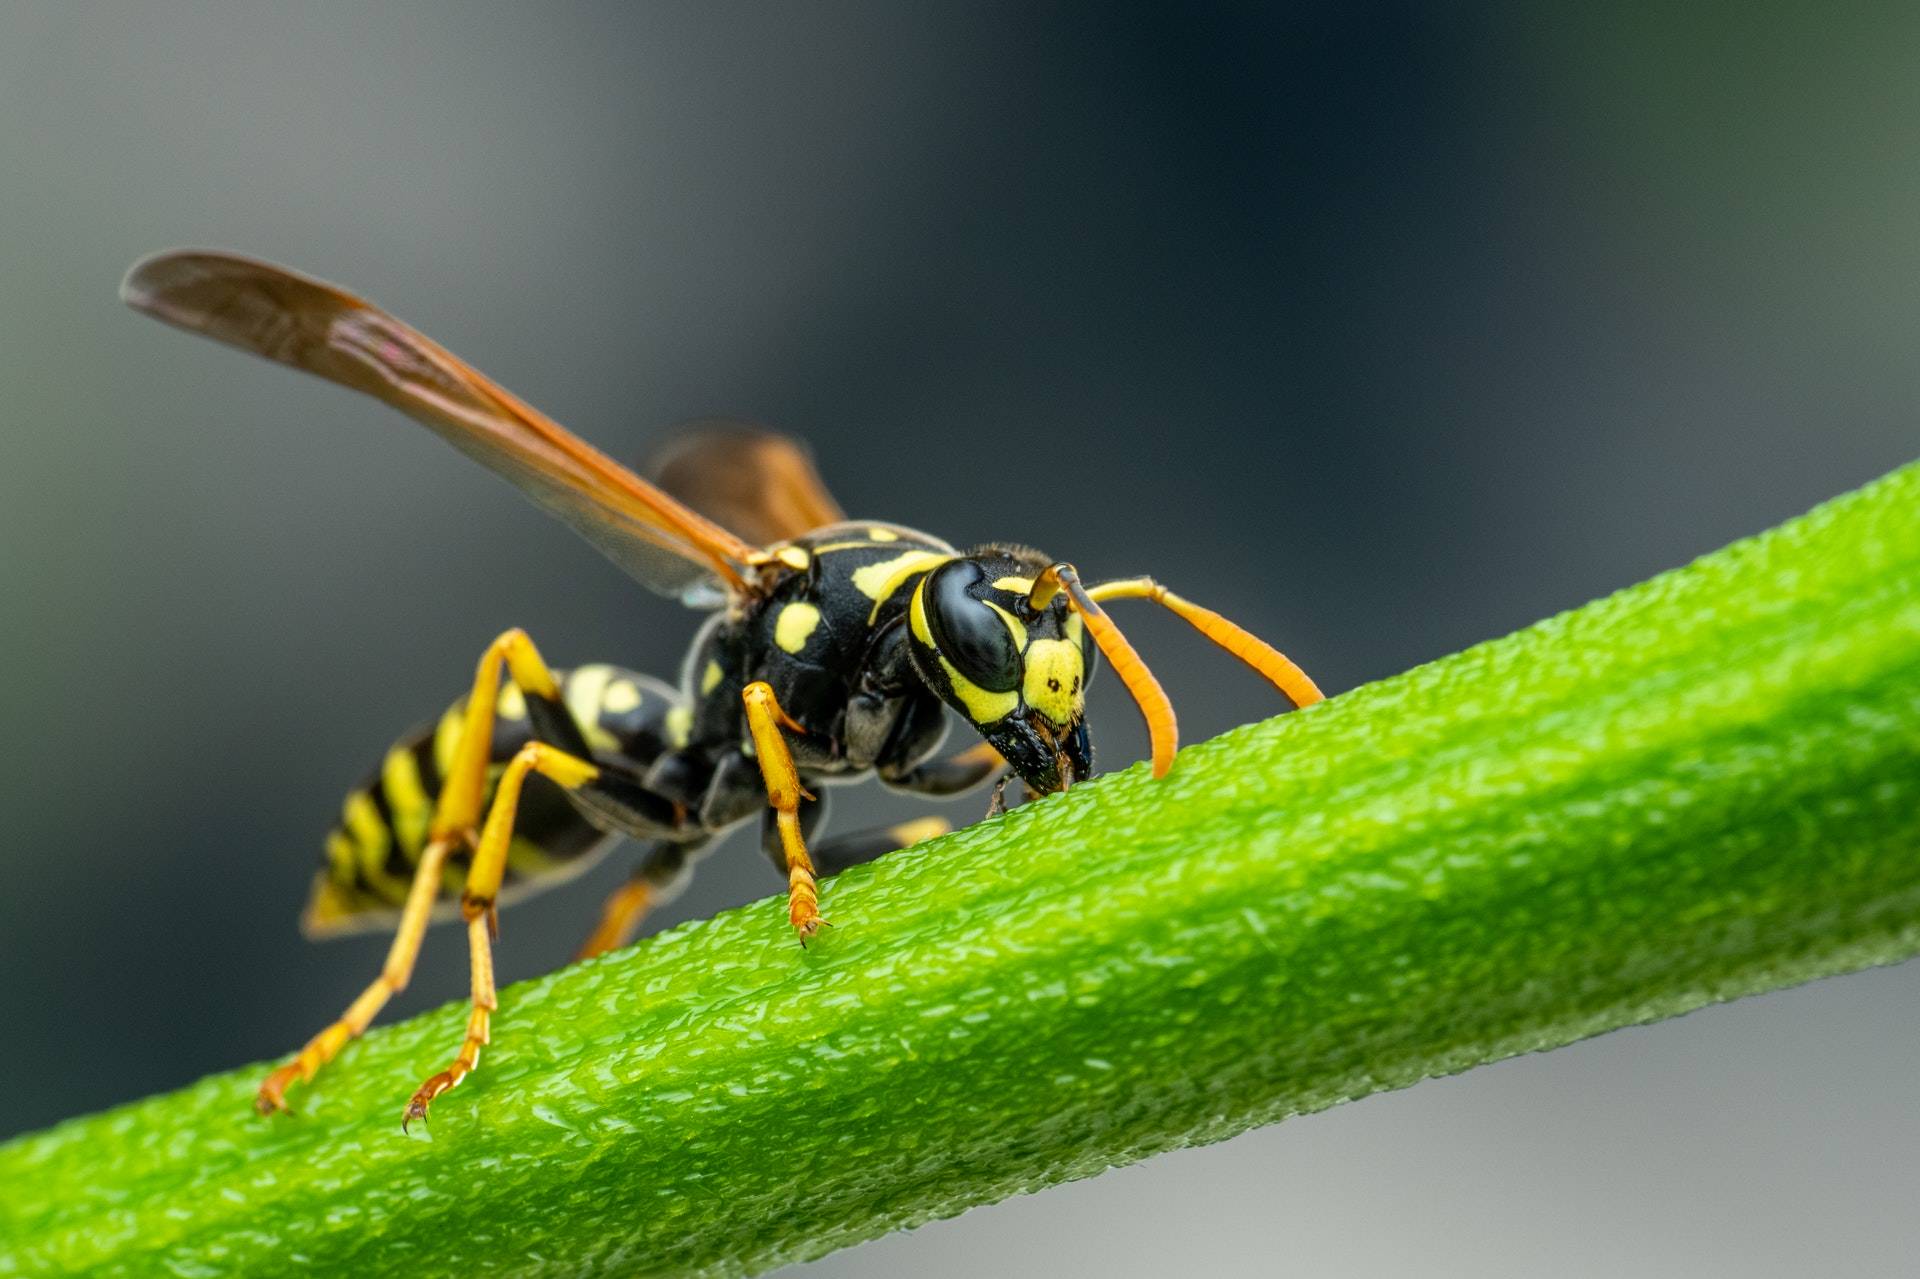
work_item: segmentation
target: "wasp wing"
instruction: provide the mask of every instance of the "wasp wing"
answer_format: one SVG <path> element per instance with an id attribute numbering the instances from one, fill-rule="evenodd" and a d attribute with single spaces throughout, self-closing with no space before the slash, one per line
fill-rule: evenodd
<path id="1" fill-rule="evenodd" d="M 760 546 L 791 539 L 847 518 L 821 480 L 804 445 L 790 437 L 746 423 L 714 419 L 692 423 L 678 430 L 649 456 L 644 471 L 670 496 Z"/>
<path id="2" fill-rule="evenodd" d="M 172 324 L 366 393 L 411 416 L 524 492 L 644 584 L 667 595 L 693 599 L 712 575 L 734 590 L 747 589 L 742 571 L 756 553 L 748 543 L 666 495 L 407 325 L 344 290 L 273 264 L 222 252 L 185 250 L 159 254 L 135 264 L 121 288 L 128 305 Z"/>

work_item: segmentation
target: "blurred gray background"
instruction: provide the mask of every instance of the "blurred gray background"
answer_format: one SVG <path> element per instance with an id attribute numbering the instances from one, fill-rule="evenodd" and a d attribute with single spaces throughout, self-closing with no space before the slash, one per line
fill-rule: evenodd
<path id="1" fill-rule="evenodd" d="M 508 623 L 527 624 L 556 662 L 604 659 L 672 673 L 695 619 L 645 594 L 483 472 L 376 405 L 136 318 L 114 296 L 135 256 L 181 242 L 228 246 L 287 261 L 367 292 L 617 454 L 674 421 L 712 412 L 756 417 L 808 436 L 848 508 L 965 539 L 1029 539 L 1099 574 L 1150 570 L 1273 638 L 1336 692 L 1504 632 L 1754 532 L 1920 454 L 1920 18 L 1910 6 L 1629 5 L 1543 17 L 1534 6 L 444 5 L 14 4 L 0 10 L 0 550 L 8 768 L 0 772 L 0 1134 L 27 1129 L 295 1048 L 369 979 L 385 940 L 305 945 L 293 922 L 338 798 L 395 735 L 456 693 L 479 645 Z M 1920 1240 L 1920 971 L 1910 966 L 1823 983 L 1377 1098 L 900 1236 L 815 1264 L 806 1274 L 1704 1274 L 1911 1273 Z M 1276 707 L 1262 687 L 1168 622 L 1129 615 L 1197 739 Z M 499 956 L 508 980 L 563 962 L 624 867 L 618 855 L 589 879 L 512 911 Z M 663 923 L 741 903 L 780 886 L 746 843 L 717 855 Z M 458 938 L 435 932 L 400 1015 L 464 994 Z M 1110 679 L 1094 698 L 1109 762 L 1145 745 Z"/>

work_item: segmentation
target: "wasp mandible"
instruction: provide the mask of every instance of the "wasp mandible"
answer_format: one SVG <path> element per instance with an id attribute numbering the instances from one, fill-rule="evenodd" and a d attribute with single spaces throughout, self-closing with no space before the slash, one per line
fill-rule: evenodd
<path id="1" fill-rule="evenodd" d="M 1298 666 L 1239 626 L 1143 577 L 1083 586 L 1073 566 L 1022 546 L 995 543 L 964 550 L 900 524 L 846 519 L 796 442 L 756 428 L 718 424 L 681 435 L 640 478 L 404 323 L 339 288 L 269 263 L 218 251 L 168 251 L 135 264 L 121 289 L 128 304 L 161 320 L 358 390 L 397 408 L 515 486 L 651 589 L 713 612 L 692 644 L 677 687 L 607 664 L 556 671 L 518 628 L 496 638 L 481 655 L 468 692 L 433 725 L 395 744 L 370 782 L 348 796 L 302 921 L 310 936 L 390 923 L 395 937 L 381 973 L 340 1017 L 259 1085 L 259 1111 L 284 1111 L 287 1088 L 308 1081 L 408 983 L 428 922 L 456 911 L 466 924 L 472 968 L 470 1022 L 456 1058 L 411 1095 L 403 1127 L 476 1068 L 497 1004 L 491 950 L 501 901 L 575 873 L 620 835 L 642 846 L 634 876 L 608 900 L 581 956 L 625 945 L 645 913 L 681 881 L 690 859 L 731 828 L 762 812 L 762 844 L 788 883 L 789 919 L 802 944 L 821 927 L 818 880 L 946 827 L 927 821 L 815 843 L 825 806 L 816 786 L 876 776 L 889 787 L 936 797 L 957 794 L 1001 774 L 993 799 L 1012 776 L 1037 796 L 1065 790 L 1093 771 L 1084 697 L 1099 653 L 1110 663 L 1147 721 L 1155 777 L 1166 774 L 1176 750 L 1176 718 L 1165 693 L 1101 605 L 1116 599 L 1149 599 L 1171 610 L 1304 706 L 1322 696 Z M 941 756 L 949 706 L 980 734 L 978 745 Z"/>

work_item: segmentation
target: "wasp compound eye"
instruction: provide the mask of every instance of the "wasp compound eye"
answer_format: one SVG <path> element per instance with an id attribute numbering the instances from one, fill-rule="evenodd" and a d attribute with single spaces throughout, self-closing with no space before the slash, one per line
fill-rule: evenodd
<path id="1" fill-rule="evenodd" d="M 938 651 L 966 678 L 988 692 L 1008 692 L 1019 686 L 1021 679 L 1021 628 L 1012 615 L 977 596 L 985 587 L 985 570 L 977 563 L 963 558 L 936 570 L 926 584 L 925 602 L 928 628 Z"/>

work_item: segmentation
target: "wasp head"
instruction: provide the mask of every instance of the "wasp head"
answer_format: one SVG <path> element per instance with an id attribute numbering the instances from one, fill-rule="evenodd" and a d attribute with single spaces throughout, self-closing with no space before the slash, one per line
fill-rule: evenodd
<path id="1" fill-rule="evenodd" d="M 1037 610 L 1029 602 L 1035 578 L 1050 561 L 1024 548 L 987 546 L 955 559 L 928 573 L 916 586 L 909 609 L 911 652 L 922 679 L 948 704 L 964 715 L 1033 791 L 1043 794 L 1061 790 L 1091 775 L 1092 750 L 1084 719 L 1086 686 L 1095 668 L 1095 650 L 1082 621 L 1059 595 Z"/>

